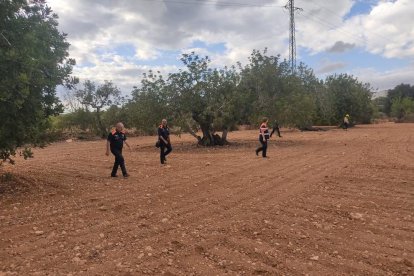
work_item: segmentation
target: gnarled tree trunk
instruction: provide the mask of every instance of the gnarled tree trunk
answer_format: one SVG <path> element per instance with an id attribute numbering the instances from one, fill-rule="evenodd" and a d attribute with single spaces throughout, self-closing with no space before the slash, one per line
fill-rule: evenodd
<path id="1" fill-rule="evenodd" d="M 212 127 L 213 118 L 206 116 L 207 117 L 201 116 L 198 115 L 200 114 L 194 113 L 192 115 L 193 120 L 197 122 L 200 126 L 202 133 L 202 137 L 192 134 L 192 135 L 198 139 L 198 144 L 204 146 L 215 146 L 219 145 L 222 146 L 226 144 L 228 144 L 227 139 L 227 128 L 223 130 L 223 134 L 221 138 L 217 133 L 215 133 Z"/>
<path id="2" fill-rule="evenodd" d="M 227 137 L 227 133 L 228 133 L 227 129 L 224 129 L 221 138 L 219 134 L 213 132 L 211 129 L 210 125 L 205 124 L 200 126 L 203 134 L 203 137 L 199 140 L 198 144 L 204 146 L 218 146 L 216 145 L 222 146 L 228 144 Z"/>

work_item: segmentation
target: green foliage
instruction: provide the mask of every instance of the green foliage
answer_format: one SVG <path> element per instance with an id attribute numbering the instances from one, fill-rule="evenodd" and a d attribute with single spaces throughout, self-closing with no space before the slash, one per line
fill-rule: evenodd
<path id="1" fill-rule="evenodd" d="M 57 17 L 43 1 L 29 1 L 17 0 L 15 1 L 0 1 L 0 77 L 0 117 L 2 121 L 0 128 L 0 156 L 3 161 L 16 154 L 16 148 L 30 143 L 36 145 L 45 143 L 45 132 L 49 125 L 47 118 L 62 112 L 62 106 L 56 96 L 56 85 L 70 85 L 73 81 L 70 76 L 75 61 L 67 57 L 69 45 L 66 41 L 66 35 L 59 32 L 58 27 Z"/>
<path id="2" fill-rule="evenodd" d="M 281 62 L 279 56 L 268 56 L 266 50 L 262 52 L 254 50 L 249 59 L 249 64 L 241 68 L 241 81 L 238 88 L 244 100 L 244 106 L 250 106 L 242 110 L 245 112 L 241 117 L 245 120 L 255 124 L 264 116 L 269 117 L 271 121 L 275 120 L 284 125 L 304 127 L 312 124 L 312 119 L 316 107 L 314 95 L 321 85 L 311 70 L 301 63 L 296 74 L 292 74 L 289 65 L 285 60 Z"/>
<path id="3" fill-rule="evenodd" d="M 215 134 L 219 131 L 226 132 L 234 127 L 240 116 L 237 92 L 237 85 L 239 77 L 234 67 L 217 70 L 209 67 L 210 60 L 207 56 L 203 58 L 193 53 L 183 55 L 181 59 L 186 68 L 170 75 L 166 80 L 151 71 L 144 75 L 140 88 L 136 88 L 132 93 L 133 99 L 125 106 L 130 114 L 129 119 L 132 125 L 148 133 L 153 132 L 157 123 L 163 118 L 169 119 L 176 128 L 189 132 L 198 139 L 200 144 L 207 145 L 212 145 L 225 142 L 225 135 L 221 138 Z M 201 128 L 204 137 L 199 137 L 196 133 Z"/>
<path id="4" fill-rule="evenodd" d="M 237 84 L 240 80 L 234 67 L 230 68 L 226 67 L 220 70 L 209 67 L 210 59 L 207 57 L 202 58 L 194 53 L 189 54 L 184 54 L 181 59 L 186 68 L 176 73 L 169 75 L 167 89 L 171 105 L 170 109 L 176 121 L 180 123 L 180 127 L 187 131 L 191 132 L 194 136 L 199 127 L 203 133 L 203 137 L 198 137 L 199 143 L 208 146 L 225 143 L 221 138 L 214 135 L 216 131 L 226 131 L 232 128 L 238 120 L 239 115 L 237 111 Z"/>
<path id="5" fill-rule="evenodd" d="M 135 88 L 132 92 L 132 99 L 124 108 L 125 117 L 129 125 L 147 134 L 155 134 L 158 125 L 162 119 L 170 117 L 169 107 L 167 95 L 166 83 L 162 76 L 149 71 L 149 74 L 144 74 L 140 88 Z"/>
<path id="6" fill-rule="evenodd" d="M 370 123 L 373 112 L 371 101 L 372 93 L 369 84 L 365 84 L 358 81 L 358 79 L 350 75 L 344 74 L 328 76 L 325 81 L 325 85 L 328 92 L 331 94 L 331 98 L 333 102 L 334 110 L 332 117 L 332 121 L 341 122 L 345 114 L 350 114 L 353 122 L 366 123 Z"/>
<path id="7" fill-rule="evenodd" d="M 386 108 L 385 110 L 388 100 L 388 98 L 386 97 L 379 97 L 372 100 L 372 103 L 377 111 L 382 113 L 386 113 Z"/>
<path id="8" fill-rule="evenodd" d="M 163 118 L 171 119 L 175 127 L 190 133 L 197 138 L 200 144 L 207 145 L 214 145 L 217 141 L 222 142 L 216 132 L 222 131 L 225 140 L 227 131 L 235 128 L 238 123 L 256 124 L 262 116 L 266 116 L 282 125 L 306 128 L 316 123 L 321 124 L 337 124 L 341 122 L 345 114 L 349 113 L 355 122 L 370 123 L 374 108 L 371 102 L 371 94 L 369 85 L 359 82 L 355 77 L 344 74 L 330 76 L 323 82 L 314 75 L 313 70 L 301 63 L 293 75 L 289 65 L 286 61 L 280 61 L 280 56 L 268 56 L 266 48 L 263 52 L 254 50 L 249 58 L 249 62 L 245 67 L 238 63 L 238 70 L 234 67 L 220 69 L 210 68 L 210 61 L 208 57 L 200 57 L 194 53 L 184 54 L 181 59 L 184 64 L 185 68 L 176 73 L 170 74 L 166 80 L 150 71 L 143 79 L 140 87 L 133 90 L 133 98 L 125 107 L 131 125 L 151 134 L 155 129 L 156 124 Z M 202 131 L 202 138 L 197 135 L 198 130 Z"/>
<path id="9" fill-rule="evenodd" d="M 109 81 L 105 81 L 103 85 L 96 86 L 96 84 L 89 80 L 88 80 L 83 83 L 83 89 L 75 89 L 74 95 L 81 105 L 85 107 L 86 110 L 93 109 L 96 116 L 96 122 L 98 134 L 104 137 L 107 135 L 108 129 L 105 125 L 102 119 L 102 110 L 113 105 L 117 105 L 121 103 L 123 99 L 121 96 L 121 92 L 113 83 Z"/>
<path id="10" fill-rule="evenodd" d="M 118 107 L 117 105 L 112 105 L 112 106 L 103 112 L 102 117 L 103 124 L 107 127 L 115 126 L 117 122 L 123 122 L 126 127 L 130 126 L 129 122 L 127 119 L 127 111 L 126 109 L 122 107 Z"/>
<path id="11" fill-rule="evenodd" d="M 397 85 L 394 89 L 389 90 L 387 94 L 387 101 L 385 102 L 384 109 L 385 113 L 386 113 L 391 116 L 391 110 L 393 102 L 397 99 L 402 98 L 400 99 L 407 98 L 414 99 L 414 86 L 410 86 L 409 84 L 399 84 L 401 85 Z"/>
<path id="12" fill-rule="evenodd" d="M 406 116 L 414 113 L 414 99 L 409 98 L 407 97 L 403 98 L 399 97 L 401 98 L 394 98 L 392 102 L 391 109 L 391 116 L 395 117 L 400 120 L 403 120 Z"/>
<path id="13" fill-rule="evenodd" d="M 97 131 L 94 113 L 84 109 L 80 108 L 70 113 L 60 115 L 52 118 L 51 123 L 51 129 L 56 130 L 74 132 L 81 130 L 84 131 L 91 131 L 95 132 Z"/>

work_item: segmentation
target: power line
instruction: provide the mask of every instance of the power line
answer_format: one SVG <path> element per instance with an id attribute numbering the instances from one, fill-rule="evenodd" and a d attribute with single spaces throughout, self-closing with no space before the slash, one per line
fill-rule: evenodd
<path id="1" fill-rule="evenodd" d="M 347 32 L 343 30 L 339 29 L 340 26 L 335 25 L 331 23 L 313 15 L 299 14 L 302 16 L 306 18 L 307 19 L 324 26 L 336 31 L 354 40 L 360 40 L 358 41 L 364 44 L 368 41 L 366 40 L 368 39 L 360 37 L 354 34 Z"/>
<path id="2" fill-rule="evenodd" d="M 262 4 L 264 5 L 248 3 L 230 2 L 226 2 L 210 0 L 197 1 L 183 0 L 139 0 L 142 1 L 151 2 L 151 3 L 155 2 L 168 4 L 191 5 L 201 5 L 199 6 L 207 5 L 214 6 L 235 7 L 255 7 L 272 8 L 277 7 L 282 8 L 285 6 L 276 5 Z"/>
<path id="3" fill-rule="evenodd" d="M 326 7 L 324 7 L 320 5 L 313 1 L 309 1 L 309 3 L 313 4 L 315 6 L 325 10 L 329 12 L 329 14 L 330 14 L 340 19 L 340 20 L 345 22 L 344 17 L 340 15 L 336 12 Z M 388 41 L 389 39 L 389 38 L 377 32 L 371 30 L 370 33 L 385 41 Z M 367 40 L 366 38 L 364 42 L 367 42 Z M 336 28 L 340 27 L 338 26 L 334 27 Z M 361 39 L 359 36 L 358 39 Z M 322 20 L 321 18 L 320 20 Z M 325 22 L 327 22 L 326 20 Z M 352 33 L 351 35 L 353 35 Z"/>
<path id="4" fill-rule="evenodd" d="M 288 0 L 290 1 L 286 4 L 285 8 L 289 10 L 290 18 L 290 22 L 289 43 L 289 60 L 291 67 L 292 73 L 296 72 L 295 71 L 296 65 L 296 50 L 295 29 L 295 17 L 294 19 L 295 12 L 303 9 L 294 6 L 294 0 Z"/>

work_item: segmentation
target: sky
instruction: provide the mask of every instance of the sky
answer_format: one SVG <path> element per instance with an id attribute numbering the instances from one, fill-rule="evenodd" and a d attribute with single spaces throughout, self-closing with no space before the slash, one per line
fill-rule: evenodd
<path id="1" fill-rule="evenodd" d="M 268 53 L 288 59 L 289 53 L 289 13 L 284 7 L 288 1 L 284 0 L 70 0 L 47 0 L 48 4 L 59 17 L 59 29 L 68 34 L 70 56 L 76 59 L 77 64 L 74 68 L 73 74 L 83 80 L 89 79 L 99 84 L 106 80 L 114 82 L 127 96 L 135 86 L 139 86 L 143 74 L 149 70 L 158 71 L 165 75 L 177 71 L 182 65 L 180 61 L 181 54 L 193 52 L 203 56 L 209 56 L 214 67 L 230 66 L 240 62 L 245 65 L 253 49 L 268 49 Z M 370 83 L 375 92 L 390 89 L 401 83 L 414 84 L 414 28 L 412 24 L 412 18 L 414 14 L 414 0 L 295 0 L 295 6 L 301 9 L 295 13 L 296 33 L 297 63 L 302 62 L 312 68 L 317 76 L 322 79 L 331 74 L 347 73 L 353 75 L 363 82 Z"/>

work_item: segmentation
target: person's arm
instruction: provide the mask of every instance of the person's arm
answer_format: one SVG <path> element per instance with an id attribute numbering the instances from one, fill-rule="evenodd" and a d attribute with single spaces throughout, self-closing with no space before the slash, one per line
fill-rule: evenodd
<path id="1" fill-rule="evenodd" d="M 126 140 L 124 140 L 124 142 L 128 147 L 130 149 L 132 148 L 130 146 Z"/>
<path id="2" fill-rule="evenodd" d="M 169 144 L 169 143 L 164 137 L 160 136 L 160 138 L 165 144 Z"/>
<path id="3" fill-rule="evenodd" d="M 158 135 L 160 140 L 162 140 L 165 144 L 169 144 L 167 140 L 162 136 L 162 131 L 159 127 L 158 131 Z"/>
<path id="4" fill-rule="evenodd" d="M 110 142 L 111 141 L 107 140 L 106 149 L 106 155 L 108 156 L 109 155 L 110 147 Z"/>

